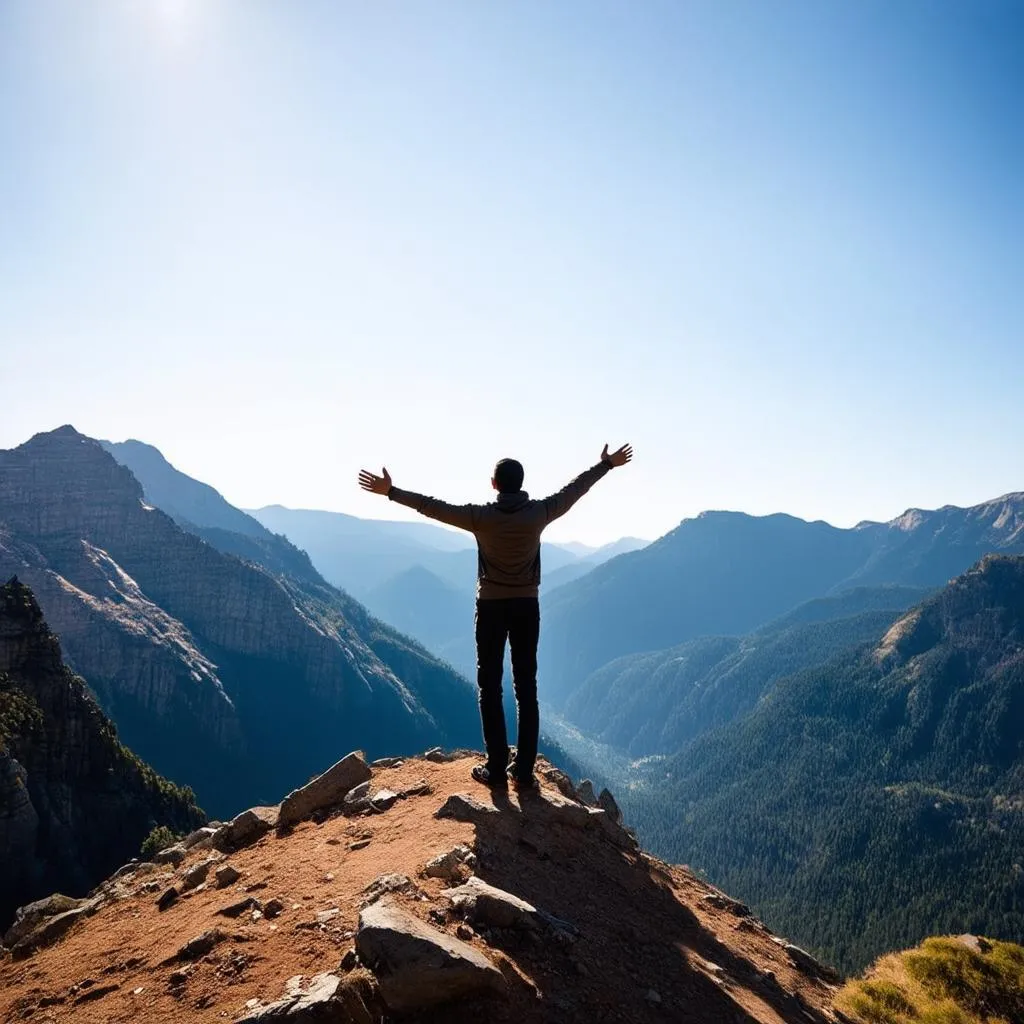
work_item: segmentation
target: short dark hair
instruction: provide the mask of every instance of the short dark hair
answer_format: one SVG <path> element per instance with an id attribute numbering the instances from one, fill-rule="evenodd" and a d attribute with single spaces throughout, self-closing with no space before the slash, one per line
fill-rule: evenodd
<path id="1" fill-rule="evenodd" d="M 505 458 L 498 461 L 494 469 L 494 480 L 500 493 L 513 493 L 522 489 L 524 474 L 523 466 L 517 460 Z"/>

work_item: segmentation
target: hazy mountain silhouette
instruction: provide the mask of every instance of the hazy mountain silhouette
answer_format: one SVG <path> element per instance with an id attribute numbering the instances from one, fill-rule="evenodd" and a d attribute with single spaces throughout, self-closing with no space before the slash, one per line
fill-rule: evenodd
<path id="1" fill-rule="evenodd" d="M 577 560 L 545 572 L 543 580 L 544 593 L 549 594 L 557 587 L 583 576 L 598 566 L 621 554 L 639 550 L 647 546 L 649 542 L 636 537 L 623 537 L 613 542 L 588 550 L 578 550 L 585 546 L 564 545 L 565 548 L 577 554 Z"/>
<path id="2" fill-rule="evenodd" d="M 294 510 L 275 505 L 252 511 L 251 515 L 265 526 L 280 533 L 307 552 L 318 570 L 328 581 L 365 601 L 379 588 L 417 566 L 428 570 L 450 586 L 471 594 L 475 588 L 477 565 L 475 541 L 469 533 L 441 528 L 426 522 L 403 522 L 363 519 L 339 513 L 308 510 Z M 577 562 L 579 558 L 574 551 L 560 545 L 544 543 L 542 547 L 542 559 L 545 575 Z"/>
<path id="3" fill-rule="evenodd" d="M 454 587 L 421 565 L 415 565 L 377 587 L 367 595 L 366 603 L 373 613 L 424 644 L 428 649 L 452 664 L 470 679 L 475 672 L 475 645 L 473 635 L 474 598 L 472 589 Z"/>

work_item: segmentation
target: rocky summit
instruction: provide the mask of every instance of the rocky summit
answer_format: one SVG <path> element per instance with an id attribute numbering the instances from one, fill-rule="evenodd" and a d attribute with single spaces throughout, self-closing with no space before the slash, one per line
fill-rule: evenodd
<path id="1" fill-rule="evenodd" d="M 831 1007 L 838 980 L 831 970 L 768 930 L 749 910 L 682 868 L 651 858 L 606 808 L 587 806 L 564 775 L 542 760 L 540 792 L 526 795 L 487 791 L 469 780 L 475 754 L 433 752 L 428 756 L 366 764 L 356 752 L 288 797 L 292 812 L 283 824 L 279 807 L 257 808 L 191 833 L 147 863 L 128 863 L 92 892 L 86 912 L 70 915 L 61 902 L 24 908 L 3 941 L 9 947 L 0 960 L 0 1020 L 94 1024 L 114 1022 L 382 1022 L 664 1022 L 825 1022 L 839 1020 Z M 346 784 L 366 793 L 358 801 L 344 801 Z"/>

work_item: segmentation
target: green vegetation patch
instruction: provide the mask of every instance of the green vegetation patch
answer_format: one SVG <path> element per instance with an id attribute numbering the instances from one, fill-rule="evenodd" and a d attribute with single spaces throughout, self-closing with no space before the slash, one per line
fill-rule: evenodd
<path id="1" fill-rule="evenodd" d="M 1014 1024 L 1024 1020 L 1024 947 L 1009 943 L 965 936 L 928 938 L 916 949 L 884 957 L 871 968 L 865 978 L 849 982 L 837 996 L 836 1006 L 859 1024 Z"/>
<path id="2" fill-rule="evenodd" d="M 42 723 L 42 712 L 33 699 L 15 687 L 13 683 L 5 673 L 0 673 L 0 747 L 3 747 L 10 738 L 30 732 Z"/>
<path id="3" fill-rule="evenodd" d="M 158 825 L 152 829 L 141 845 L 140 854 L 143 860 L 149 861 L 159 852 L 175 844 L 181 836 L 165 825 Z"/>

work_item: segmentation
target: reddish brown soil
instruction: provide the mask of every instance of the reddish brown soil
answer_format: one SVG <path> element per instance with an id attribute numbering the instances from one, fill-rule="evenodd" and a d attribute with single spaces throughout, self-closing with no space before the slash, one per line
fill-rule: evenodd
<path id="1" fill-rule="evenodd" d="M 540 798 L 497 797 L 500 814 L 481 826 L 433 818 L 450 793 L 468 792 L 487 804 L 492 795 L 469 779 L 470 759 L 439 765 L 417 759 L 375 773 L 374 785 L 397 789 L 425 779 L 433 792 L 402 800 L 386 813 L 303 824 L 287 835 L 271 834 L 227 860 L 241 872 L 241 880 L 226 889 L 202 888 L 161 913 L 143 884 L 159 876 L 137 879 L 125 899 L 108 903 L 54 946 L 22 961 L 0 960 L 0 1020 L 92 1024 L 134 1021 L 170 1024 L 235 1020 L 250 999 L 277 1000 L 288 977 L 336 970 L 353 941 L 363 890 L 383 872 L 407 874 L 428 898 L 397 897 L 424 919 L 432 908 L 444 908 L 443 882 L 418 875 L 425 861 L 461 842 L 477 850 L 480 877 L 577 926 L 582 937 L 569 947 L 517 938 L 470 941 L 502 970 L 509 982 L 507 995 L 446 1007 L 412 1018 L 424 1024 L 543 1021 L 589 1024 L 604 1022 L 802 1022 L 830 1020 L 833 988 L 800 972 L 761 924 L 705 904 L 710 888 L 685 870 L 615 847 L 600 830 L 581 831 L 554 822 L 549 806 Z M 188 940 L 216 925 L 230 936 L 197 964 L 182 985 L 169 980 L 182 964 L 161 965 Z M 287 908 L 276 920 L 225 919 L 214 912 L 245 897 L 247 890 L 264 902 L 278 896 Z M 326 926 L 309 928 L 318 911 L 336 907 L 342 912 Z M 208 855 L 194 851 L 175 876 Z M 368 837 L 366 848 L 352 850 L 350 845 Z M 457 920 L 440 926 L 454 933 Z"/>

